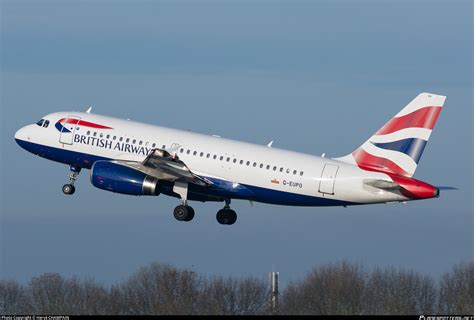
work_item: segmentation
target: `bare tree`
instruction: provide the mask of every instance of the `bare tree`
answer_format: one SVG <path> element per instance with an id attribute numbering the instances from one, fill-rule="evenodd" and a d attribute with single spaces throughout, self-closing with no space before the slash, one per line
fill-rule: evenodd
<path id="1" fill-rule="evenodd" d="M 290 284 L 283 294 L 283 299 L 280 312 L 284 314 L 358 314 L 362 313 L 363 308 L 362 299 L 365 287 L 364 270 L 359 265 L 353 264 L 344 261 L 336 264 L 330 264 L 318 267 L 312 270 L 308 276 L 301 282 Z"/>
<path id="2" fill-rule="evenodd" d="M 171 266 L 154 263 L 136 273 L 125 283 L 120 288 L 114 287 L 114 293 L 116 296 L 121 295 L 123 300 L 127 303 L 127 307 L 124 313 L 129 314 L 192 314 L 195 309 L 198 298 L 201 279 L 194 272 L 186 270 L 179 270 Z"/>
<path id="3" fill-rule="evenodd" d="M 246 277 L 248 278 L 239 279 L 238 281 L 236 298 L 237 300 L 237 313 L 235 314 L 242 315 L 261 314 L 268 311 L 270 295 L 270 291 L 267 282 L 253 277 Z"/>
<path id="4" fill-rule="evenodd" d="M 34 312 L 42 314 L 106 314 L 109 312 L 108 305 L 109 296 L 107 290 L 97 284 L 91 279 L 80 280 L 75 277 L 66 279 L 55 273 L 48 273 L 32 279 L 29 285 L 29 295 L 31 299 Z"/>
<path id="5" fill-rule="evenodd" d="M 269 292 L 267 283 L 258 279 L 250 277 L 241 279 L 217 277 L 212 279 L 205 281 L 203 290 L 200 297 L 200 302 L 199 306 L 201 314 L 226 315 L 243 315 L 262 314 L 268 311 Z"/>
<path id="6" fill-rule="evenodd" d="M 55 273 L 48 273 L 32 278 L 27 287 L 10 280 L 0 280 L 0 314 L 115 314 L 119 315 L 172 314 L 235 315 L 270 314 L 270 288 L 267 282 L 251 277 L 238 278 L 226 277 L 205 278 L 189 270 L 184 270 L 161 264 L 154 263 L 141 269 L 124 282 L 112 286 L 108 289 L 91 279 L 65 278 Z M 359 265 L 343 261 L 335 264 L 328 264 L 314 268 L 303 280 L 290 283 L 281 296 L 278 314 L 432 314 L 436 312 L 447 314 L 474 314 L 474 262 L 455 265 L 451 271 L 443 275 L 437 287 L 431 277 L 412 271 L 394 268 L 376 269 L 368 271 Z"/>
<path id="7" fill-rule="evenodd" d="M 365 313 L 370 314 L 408 314 L 433 313 L 436 299 L 436 288 L 434 282 L 431 278 L 412 271 L 400 270 L 393 268 L 375 269 L 370 275 L 368 279 L 366 294 L 364 298 L 366 307 Z"/>
<path id="8" fill-rule="evenodd" d="M 0 280 L 0 314 L 27 314 L 31 313 L 31 305 L 30 300 L 28 296 L 27 291 L 24 287 L 17 282 L 12 280 Z"/>
<path id="9" fill-rule="evenodd" d="M 29 292 L 31 296 L 34 312 L 41 314 L 52 314 L 59 313 L 66 314 L 70 309 L 66 307 L 65 301 L 66 291 L 64 279 L 57 273 L 47 273 L 32 279 L 29 285 Z"/>
<path id="10" fill-rule="evenodd" d="M 439 312 L 445 314 L 474 314 L 474 262 L 462 263 L 454 266 L 450 272 L 444 274 L 440 280 L 439 293 Z"/>
<path id="11" fill-rule="evenodd" d="M 108 305 L 109 301 L 109 294 L 107 290 L 91 279 L 80 280 L 74 277 L 67 280 L 65 284 L 66 288 L 66 292 L 65 303 L 72 314 L 88 315 L 99 314 L 108 314 L 110 310 Z"/>

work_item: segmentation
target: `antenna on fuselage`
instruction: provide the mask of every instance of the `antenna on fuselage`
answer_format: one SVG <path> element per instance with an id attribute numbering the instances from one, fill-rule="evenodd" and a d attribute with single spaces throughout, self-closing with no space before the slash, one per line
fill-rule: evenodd
<path id="1" fill-rule="evenodd" d="M 92 107 L 89 107 L 86 112 L 86 113 L 90 114 L 92 110 Z"/>
<path id="2" fill-rule="evenodd" d="M 266 146 L 271 148 L 273 144 L 274 141 L 273 140 L 271 141 L 267 144 L 268 145 Z"/>

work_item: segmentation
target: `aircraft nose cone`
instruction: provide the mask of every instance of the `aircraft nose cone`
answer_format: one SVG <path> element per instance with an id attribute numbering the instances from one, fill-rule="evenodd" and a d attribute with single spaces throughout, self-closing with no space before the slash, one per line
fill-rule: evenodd
<path id="1" fill-rule="evenodd" d="M 16 142 L 21 146 L 22 146 L 22 142 L 30 140 L 29 139 L 29 137 L 27 127 L 22 127 L 15 133 L 15 137 L 14 137 Z"/>
<path id="2" fill-rule="evenodd" d="M 20 128 L 17 132 L 16 130 L 15 136 L 15 140 L 25 140 L 26 138 L 25 132 L 25 128 L 23 127 L 24 128 Z"/>

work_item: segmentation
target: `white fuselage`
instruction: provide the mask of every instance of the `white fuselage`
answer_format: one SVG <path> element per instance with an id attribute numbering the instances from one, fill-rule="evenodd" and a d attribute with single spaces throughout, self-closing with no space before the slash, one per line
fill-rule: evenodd
<path id="1" fill-rule="evenodd" d="M 19 130 L 15 137 L 22 147 L 33 153 L 52 160 L 91 169 L 93 159 L 102 159 L 143 161 L 153 148 L 168 149 L 178 146 L 177 156 L 185 163 L 194 174 L 213 180 L 230 183 L 235 186 L 244 185 L 258 190 L 258 195 L 248 200 L 287 205 L 342 205 L 380 203 L 411 200 L 399 193 L 383 190 L 367 185 L 364 180 L 392 180 L 387 174 L 363 170 L 356 165 L 331 159 L 290 151 L 186 131 L 172 129 L 99 115 L 76 112 L 51 113 L 43 118 L 51 123 L 46 128 L 35 125 L 29 125 Z M 62 119 L 72 117 L 80 119 L 78 124 L 63 124 L 71 133 L 62 132 L 55 124 Z M 96 128 L 82 125 L 83 122 L 99 124 L 110 128 Z M 304 196 L 300 202 L 297 197 L 280 197 L 285 194 Z M 336 200 L 327 202 L 307 201 L 312 198 L 318 200 Z"/>

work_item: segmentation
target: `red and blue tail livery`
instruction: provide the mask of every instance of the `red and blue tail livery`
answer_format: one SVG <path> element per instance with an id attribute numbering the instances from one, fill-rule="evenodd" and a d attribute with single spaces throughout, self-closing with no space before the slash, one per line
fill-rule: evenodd
<path id="1" fill-rule="evenodd" d="M 91 169 L 90 180 L 92 185 L 102 190 L 126 195 L 143 196 L 153 196 L 164 195 L 178 198 L 180 203 L 174 210 L 174 217 L 179 221 L 191 221 L 196 213 L 190 205 L 191 201 L 224 203 L 224 207 L 216 213 L 216 219 L 220 224 L 229 225 L 236 223 L 237 213 L 230 208 L 231 200 L 243 200 L 290 206 L 346 206 L 408 201 L 437 198 L 443 188 L 412 178 L 445 102 L 445 96 L 428 93 L 421 93 L 358 148 L 346 156 L 334 159 L 275 148 L 271 144 L 257 145 L 223 138 L 162 127 L 85 112 L 59 112 L 48 114 L 36 124 L 28 125 L 18 130 L 15 136 L 16 141 L 23 149 L 47 159 L 68 165 L 71 171 L 68 183 L 63 186 L 63 193 L 71 196 L 75 191 L 74 183 L 82 169 Z M 54 129 L 48 123 L 55 123 Z"/>
<path id="2" fill-rule="evenodd" d="M 368 170 L 378 171 L 410 177 L 414 174 L 421 157 L 444 104 L 446 97 L 427 93 L 421 93 L 371 137 L 361 146 L 350 155 L 343 159 L 356 164 L 361 168 Z"/>

